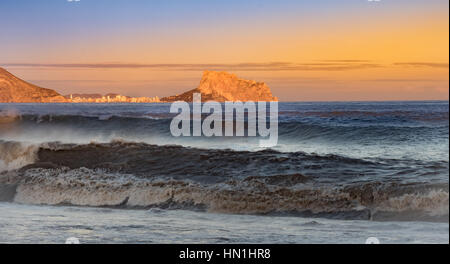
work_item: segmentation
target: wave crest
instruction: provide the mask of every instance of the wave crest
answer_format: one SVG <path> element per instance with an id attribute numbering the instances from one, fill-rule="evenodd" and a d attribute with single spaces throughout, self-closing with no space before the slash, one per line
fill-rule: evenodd
<path id="1" fill-rule="evenodd" d="M 352 219 L 390 220 L 394 219 L 407 220 L 448 221 L 448 184 L 434 185 L 427 184 L 403 185 L 382 183 L 372 184 L 357 184 L 345 188 L 335 187 L 313 187 L 308 177 L 296 175 L 276 176 L 275 179 L 254 177 L 241 180 L 231 180 L 223 183 L 211 184 L 202 184 L 185 180 L 161 179 L 162 178 L 151 179 L 84 168 L 74 169 L 65 168 L 53 169 L 40 169 L 28 169 L 17 177 L 17 191 L 13 200 L 20 203 L 35 204 L 138 208 L 160 207 L 199 208 L 212 212 L 247 214 L 287 214 Z M 284 182 L 297 178 L 296 184 L 287 187 Z"/>
<path id="2" fill-rule="evenodd" d="M 4 141 L 0 140 L 0 172 L 2 171 L 18 169 L 29 164 L 31 164 L 35 161 L 37 157 L 38 147 L 35 145 L 31 145 L 19 142 Z"/>

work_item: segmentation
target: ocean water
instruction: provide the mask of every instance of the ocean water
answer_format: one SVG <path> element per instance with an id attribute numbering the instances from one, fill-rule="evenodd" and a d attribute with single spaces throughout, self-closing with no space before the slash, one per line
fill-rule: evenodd
<path id="1" fill-rule="evenodd" d="M 282 217 L 278 216 L 271 217 L 254 215 L 233 215 L 199 212 L 184 210 L 165 210 L 161 209 L 135 210 L 57 206 L 43 206 L 0 203 L 0 243 L 65 243 L 66 239 L 76 237 L 82 243 L 169 243 L 291 243 L 364 244 L 369 237 L 377 237 L 381 244 L 411 243 L 449 243 L 449 228 L 448 223 L 405 222 L 387 222 L 352 220 L 334 220 L 319 218 Z"/>
<path id="2" fill-rule="evenodd" d="M 279 103 L 278 146 L 268 149 L 259 147 L 259 139 L 252 137 L 172 137 L 169 128 L 173 114 L 169 113 L 170 104 L 0 104 L 0 242 L 45 242 L 58 243 L 72 233 L 88 243 L 103 242 L 152 243 L 175 242 L 212 243 L 269 242 L 280 243 L 363 243 L 368 236 L 376 236 L 386 243 L 448 243 L 449 119 L 449 101 L 426 101 L 422 102 L 349 102 Z"/>

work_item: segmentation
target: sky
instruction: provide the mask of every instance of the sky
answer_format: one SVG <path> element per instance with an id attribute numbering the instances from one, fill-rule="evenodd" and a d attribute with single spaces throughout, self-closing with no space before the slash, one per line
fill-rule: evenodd
<path id="1" fill-rule="evenodd" d="M 0 0 L 0 66 L 23 79 L 43 87 L 54 89 L 62 94 L 79 93 L 118 93 L 131 96 L 167 96 L 177 94 L 197 87 L 204 70 L 228 71 L 241 77 L 267 83 L 275 96 L 284 101 L 449 100 L 449 2 L 445 0 L 340 0 L 238 0 L 81 0 L 77 1 L 59 0 Z"/>

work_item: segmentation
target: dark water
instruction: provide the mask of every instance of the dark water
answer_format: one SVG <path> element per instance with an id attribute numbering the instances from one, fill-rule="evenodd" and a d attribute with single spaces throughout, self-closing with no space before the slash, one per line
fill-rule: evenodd
<path id="1" fill-rule="evenodd" d="M 84 105 L 70 104 L 0 104 L 0 168 L 3 172 L 0 181 L 3 191 L 0 199 L 26 203 L 101 206 L 115 206 L 129 208 L 180 208 L 216 212 L 256 214 L 314 216 L 345 219 L 404 220 L 448 221 L 449 137 L 448 114 L 449 106 L 447 102 L 362 102 L 340 103 L 279 103 L 279 138 L 277 147 L 269 149 L 260 148 L 256 137 L 172 137 L 169 128 L 172 116 L 169 112 L 169 104 Z"/>

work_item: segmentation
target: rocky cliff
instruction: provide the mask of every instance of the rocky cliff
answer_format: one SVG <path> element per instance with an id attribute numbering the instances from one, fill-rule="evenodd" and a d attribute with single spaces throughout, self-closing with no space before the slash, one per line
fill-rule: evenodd
<path id="1" fill-rule="evenodd" d="M 202 101 L 212 100 L 221 102 L 230 101 L 277 101 L 278 99 L 272 95 L 269 87 L 265 83 L 241 79 L 235 75 L 224 72 L 205 71 L 198 87 L 198 88 L 189 91 L 179 95 L 162 98 L 161 101 L 169 102 L 178 101 L 183 101 L 192 102 L 193 93 L 202 93 Z"/>
<path id="2" fill-rule="evenodd" d="M 2 68 L 0 68 L 0 103 L 47 103 L 66 102 L 67 100 L 62 96 L 53 90 L 39 87 L 32 84 L 26 82 L 16 77 Z"/>

